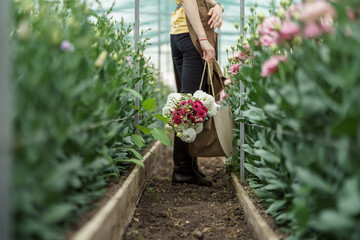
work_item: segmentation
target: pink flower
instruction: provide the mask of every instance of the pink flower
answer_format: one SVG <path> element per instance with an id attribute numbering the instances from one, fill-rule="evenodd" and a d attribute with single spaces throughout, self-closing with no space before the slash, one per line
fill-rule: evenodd
<path id="1" fill-rule="evenodd" d="M 205 118 L 207 114 L 204 110 L 200 109 L 202 110 L 197 111 L 196 116 L 196 117 L 201 118 Z"/>
<path id="2" fill-rule="evenodd" d="M 181 115 L 185 117 L 187 115 L 188 111 L 188 109 L 184 108 L 185 109 L 181 109 Z"/>
<path id="3" fill-rule="evenodd" d="M 202 109 L 202 104 L 199 103 L 195 101 L 195 102 L 192 107 L 193 107 L 194 110 L 197 111 L 201 109 Z"/>
<path id="4" fill-rule="evenodd" d="M 191 118 L 191 123 L 196 123 L 197 122 L 195 117 Z"/>
<path id="5" fill-rule="evenodd" d="M 75 49 L 74 45 L 70 42 L 67 40 L 63 40 L 61 43 L 60 47 L 62 51 L 66 51 L 73 52 Z"/>
<path id="6" fill-rule="evenodd" d="M 228 95 L 227 93 L 226 95 L 226 93 L 223 89 L 220 93 L 220 102 L 224 100 Z"/>
<path id="7" fill-rule="evenodd" d="M 304 33 L 306 37 L 311 38 L 316 38 L 320 36 L 323 32 L 319 25 L 314 22 L 310 22 L 306 24 L 304 28 Z"/>
<path id="8" fill-rule="evenodd" d="M 229 78 L 227 78 L 224 82 L 225 87 L 226 86 L 232 84 L 232 80 Z"/>
<path id="9" fill-rule="evenodd" d="M 186 102 L 191 105 L 194 103 L 191 99 L 190 99 Z"/>
<path id="10" fill-rule="evenodd" d="M 335 15 L 335 11 L 332 5 L 325 0 L 320 0 L 304 4 L 300 12 L 300 20 L 306 23 L 308 23 L 319 19 L 325 16 L 329 16 L 333 18 Z"/>
<path id="11" fill-rule="evenodd" d="M 300 28 L 298 24 L 293 22 L 287 21 L 288 22 L 284 22 L 280 30 L 280 36 L 282 40 L 292 40 L 297 34 L 298 36 L 300 32 Z"/>
<path id="12" fill-rule="evenodd" d="M 181 101 L 180 104 L 180 106 L 185 106 L 187 103 L 187 101 Z"/>
<path id="13" fill-rule="evenodd" d="M 202 107 L 203 105 L 203 103 L 201 101 L 197 100 L 195 100 L 194 103 L 197 103 L 201 105 Z"/>
<path id="14" fill-rule="evenodd" d="M 193 114 L 192 113 L 188 113 L 190 114 L 187 114 L 187 119 L 189 120 L 193 118 Z"/>
<path id="15" fill-rule="evenodd" d="M 346 12 L 348 19 L 354 22 L 356 19 L 354 9 L 353 11 L 350 7 L 346 7 Z"/>
<path id="16" fill-rule="evenodd" d="M 203 111 L 208 112 L 208 110 L 204 105 L 202 108 Z"/>
<path id="17" fill-rule="evenodd" d="M 133 66 L 131 62 L 131 56 L 129 56 L 125 59 L 128 61 L 128 64 L 132 70 Z"/>
<path id="18" fill-rule="evenodd" d="M 233 74 L 235 76 L 238 71 L 239 73 L 239 67 L 243 64 L 239 63 L 236 63 L 234 64 L 230 67 L 228 72 Z"/>
<path id="19" fill-rule="evenodd" d="M 261 35 L 271 35 L 279 29 L 281 28 L 281 20 L 279 17 L 275 16 L 271 16 L 269 17 L 264 19 L 261 25 Z"/>
<path id="20" fill-rule="evenodd" d="M 176 124 L 180 124 L 181 123 L 181 119 L 180 115 L 175 115 L 174 118 L 174 123 Z"/>
<path id="21" fill-rule="evenodd" d="M 279 34 L 277 33 L 275 34 L 272 35 L 274 36 L 268 35 L 262 35 L 260 38 L 260 42 L 264 47 L 268 47 L 272 45 L 276 45 L 278 42 L 279 38 Z"/>
<path id="22" fill-rule="evenodd" d="M 277 71 L 279 62 L 284 62 L 286 61 L 286 57 L 284 56 L 272 56 L 271 58 L 263 63 L 261 70 L 261 76 L 264 77 L 269 76 L 276 72 Z"/>
<path id="23" fill-rule="evenodd" d="M 203 118 L 199 118 L 198 120 L 199 122 L 203 122 L 205 120 Z"/>

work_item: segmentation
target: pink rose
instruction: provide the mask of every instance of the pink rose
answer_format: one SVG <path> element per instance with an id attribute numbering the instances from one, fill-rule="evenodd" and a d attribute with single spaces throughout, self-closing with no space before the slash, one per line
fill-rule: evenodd
<path id="1" fill-rule="evenodd" d="M 190 114 L 187 114 L 187 119 L 189 119 L 189 120 L 193 118 L 193 114 L 192 113 L 188 113 Z"/>
<path id="2" fill-rule="evenodd" d="M 285 22 L 284 22 L 281 29 L 280 30 L 280 35 L 281 39 L 286 40 L 292 40 L 295 36 L 299 35 L 300 31 L 300 28 L 298 24 L 293 22 L 287 22 L 289 21 Z"/>
<path id="3" fill-rule="evenodd" d="M 232 75 L 236 75 L 237 72 L 239 72 L 239 67 L 243 64 L 239 63 L 236 63 L 234 64 L 230 67 L 228 72 L 234 74 Z"/>
<path id="4" fill-rule="evenodd" d="M 201 109 L 202 108 L 202 104 L 199 103 L 195 101 L 195 102 L 192 107 L 193 107 L 194 110 L 197 111 Z"/>
<path id="5" fill-rule="evenodd" d="M 181 123 L 181 119 L 180 115 L 175 115 L 174 118 L 174 123 L 176 124 L 180 124 Z"/>
<path id="6" fill-rule="evenodd" d="M 286 61 L 286 57 L 284 56 L 272 56 L 271 58 L 263 63 L 261 70 L 261 76 L 264 77 L 269 76 L 276 72 L 277 71 L 279 62 L 284 62 Z"/>
<path id="7" fill-rule="evenodd" d="M 201 101 L 197 100 L 195 100 L 194 103 L 197 103 L 201 105 L 202 107 L 203 105 L 203 103 Z"/>
<path id="8" fill-rule="evenodd" d="M 197 110 L 196 117 L 201 118 L 205 118 L 207 115 L 207 113 L 203 110 L 202 109 L 198 111 Z"/>
<path id="9" fill-rule="evenodd" d="M 185 106 L 187 103 L 187 101 L 181 101 L 180 104 L 181 106 Z"/>
<path id="10" fill-rule="evenodd" d="M 194 103 L 191 99 L 190 99 L 186 102 L 191 105 Z"/>
<path id="11" fill-rule="evenodd" d="M 188 111 L 189 110 L 185 108 L 181 110 L 181 115 L 185 117 L 187 115 Z"/>
<path id="12" fill-rule="evenodd" d="M 208 112 L 208 110 L 204 105 L 202 108 L 203 111 Z"/>
<path id="13" fill-rule="evenodd" d="M 275 32 L 275 33 L 272 34 L 274 35 L 262 35 L 260 38 L 260 43 L 265 47 L 269 47 L 269 46 L 277 44 L 279 40 L 279 34 Z"/>
<path id="14" fill-rule="evenodd" d="M 335 15 L 335 10 L 331 4 L 324 0 L 319 0 L 317 1 L 316 1 L 304 4 L 300 11 L 300 20 L 306 23 L 308 23 L 319 19 L 325 16 L 330 16 L 332 19 Z"/>
<path id="15" fill-rule="evenodd" d="M 275 16 L 271 16 L 264 19 L 261 25 L 261 31 L 260 29 L 261 35 L 271 35 L 279 29 L 281 28 L 281 20 L 279 17 Z"/>
<path id="16" fill-rule="evenodd" d="M 310 22 L 306 24 L 304 28 L 304 33 L 307 38 L 316 38 L 320 36 L 323 32 L 319 25 L 314 22 Z"/>

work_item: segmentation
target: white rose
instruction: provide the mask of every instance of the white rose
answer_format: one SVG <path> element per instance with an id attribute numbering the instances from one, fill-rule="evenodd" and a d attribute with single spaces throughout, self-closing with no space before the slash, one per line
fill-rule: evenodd
<path id="1" fill-rule="evenodd" d="M 207 115 L 208 117 L 212 117 L 216 115 L 217 113 L 217 109 L 218 109 L 216 105 L 218 104 L 214 105 L 213 105 L 209 108 L 208 109 Z"/>
<path id="2" fill-rule="evenodd" d="M 203 123 L 199 123 L 194 126 L 196 126 L 195 129 L 196 134 L 200 134 L 198 133 L 202 132 L 203 128 Z"/>
<path id="3" fill-rule="evenodd" d="M 194 129 L 193 128 L 189 128 L 185 130 L 184 130 L 181 135 L 182 135 L 181 138 L 182 141 L 189 143 L 194 141 L 196 137 L 196 133 Z"/>
<path id="4" fill-rule="evenodd" d="M 169 106 L 165 105 L 162 109 L 162 114 L 163 116 L 167 116 L 170 115 L 170 111 L 171 111 Z"/>

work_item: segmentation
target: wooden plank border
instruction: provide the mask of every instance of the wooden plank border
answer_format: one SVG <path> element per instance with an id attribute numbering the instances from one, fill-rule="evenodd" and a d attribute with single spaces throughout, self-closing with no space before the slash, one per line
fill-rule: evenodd
<path id="1" fill-rule="evenodd" d="M 122 238 L 129 223 L 130 223 L 138 202 L 141 196 L 147 180 L 151 175 L 154 169 L 156 162 L 156 158 L 160 152 L 162 145 L 158 140 L 144 157 L 144 162 L 145 168 L 138 166 L 136 166 L 124 183 L 115 194 L 97 213 L 91 220 L 87 223 L 73 236 L 72 240 L 97 240 L 101 239 L 105 240 L 117 240 Z M 152 155 L 156 153 L 156 156 Z"/>
<path id="2" fill-rule="evenodd" d="M 250 225 L 254 232 L 256 236 L 259 240 L 278 240 L 280 239 L 271 228 L 263 218 L 255 206 L 250 199 L 246 192 L 244 188 L 240 183 L 237 177 L 234 173 L 231 173 L 232 183 L 235 190 L 241 206 L 243 209 L 249 225 Z"/>

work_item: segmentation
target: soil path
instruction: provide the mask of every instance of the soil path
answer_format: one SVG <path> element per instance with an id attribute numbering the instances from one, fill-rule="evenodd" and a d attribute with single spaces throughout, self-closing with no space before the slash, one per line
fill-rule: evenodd
<path id="1" fill-rule="evenodd" d="M 173 166 L 172 159 L 172 152 L 170 148 L 162 152 L 158 159 L 157 165 L 154 173 L 147 185 L 135 212 L 133 219 L 124 237 L 125 240 L 154 239 L 168 240 L 173 239 L 215 239 L 213 240 L 237 239 L 246 240 L 255 239 L 251 230 L 248 226 L 242 209 L 240 207 L 230 183 L 230 179 L 229 175 L 225 173 L 222 160 L 217 158 L 207 158 L 199 159 L 199 165 L 201 170 L 206 173 L 215 184 L 211 187 L 205 187 L 187 184 L 171 186 L 171 175 Z"/>

